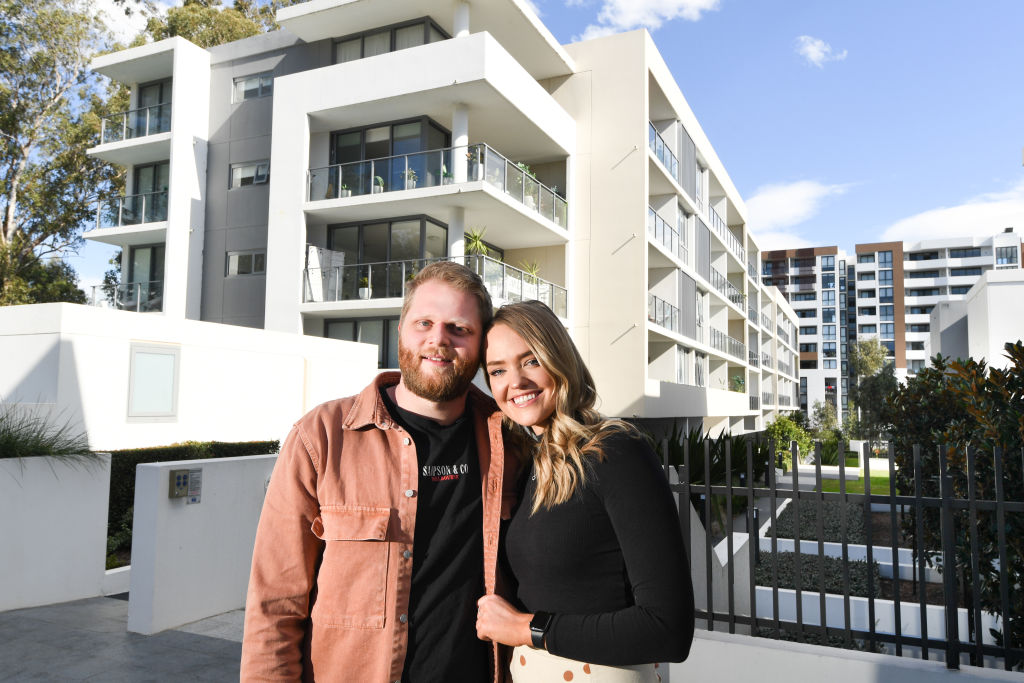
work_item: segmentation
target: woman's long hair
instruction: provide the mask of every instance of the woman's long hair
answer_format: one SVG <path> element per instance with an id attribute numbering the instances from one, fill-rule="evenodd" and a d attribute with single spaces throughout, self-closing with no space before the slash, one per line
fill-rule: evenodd
<path id="1" fill-rule="evenodd" d="M 559 319 L 546 305 L 538 301 L 526 301 L 502 306 L 495 315 L 491 325 L 505 325 L 522 338 L 542 367 L 552 377 L 555 388 L 555 409 L 545 430 L 532 452 L 537 483 L 531 512 L 568 502 L 577 488 L 585 484 L 594 459 L 601 461 L 606 457 L 601 444 L 608 435 L 617 432 L 631 432 L 635 428 L 620 420 L 603 418 L 594 408 L 597 394 L 593 379 L 574 343 Z M 506 416 L 503 421 L 512 429 L 521 429 Z M 485 374 L 489 385 L 489 375 Z"/>

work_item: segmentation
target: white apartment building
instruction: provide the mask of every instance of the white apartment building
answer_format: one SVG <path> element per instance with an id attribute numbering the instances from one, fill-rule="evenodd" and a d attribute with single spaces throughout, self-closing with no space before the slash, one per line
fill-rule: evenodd
<path id="1" fill-rule="evenodd" d="M 850 277 L 850 301 L 856 303 L 856 334 L 858 339 L 878 337 L 893 359 L 897 377 L 902 380 L 927 366 L 930 353 L 931 315 L 938 304 L 962 301 L 981 276 L 989 271 L 1020 269 L 1021 237 L 1010 228 L 994 236 L 935 239 L 910 243 L 894 242 L 856 245 L 856 262 Z"/>
<path id="2" fill-rule="evenodd" d="M 378 344 L 378 367 L 397 367 L 397 325 L 404 283 L 430 259 L 460 259 L 480 272 L 497 304 L 531 297 L 545 301 L 562 317 L 594 373 L 606 415 L 685 419 L 709 431 L 757 429 L 780 410 L 794 409 L 797 398 L 796 324 L 793 310 L 777 291 L 758 282 L 760 250 L 747 228 L 744 204 L 647 32 L 639 31 L 561 46 L 523 0 L 387 2 L 383 0 L 313 0 L 278 11 L 282 30 L 205 50 L 176 38 L 96 58 L 93 69 L 132 87 L 132 110 L 108 118 L 93 154 L 128 167 L 128 194 L 98 208 L 97 227 L 84 236 L 124 248 L 118 306 L 187 318 Z"/>
<path id="3" fill-rule="evenodd" d="M 762 254 L 762 281 L 765 286 L 777 286 L 794 309 L 797 319 L 799 363 L 799 408 L 810 418 L 817 403 L 829 403 L 835 408 L 838 419 L 842 420 L 848 412 L 847 277 L 847 255 L 836 246 L 769 251 Z"/>

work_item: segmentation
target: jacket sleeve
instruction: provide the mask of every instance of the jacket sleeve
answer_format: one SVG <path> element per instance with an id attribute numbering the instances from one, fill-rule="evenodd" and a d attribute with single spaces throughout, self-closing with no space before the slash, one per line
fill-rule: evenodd
<path id="1" fill-rule="evenodd" d="M 309 613 L 317 563 L 324 543 L 312 533 L 311 527 L 319 512 L 316 462 L 300 425 L 296 425 L 283 444 L 268 487 L 257 531 L 246 603 L 240 681 L 301 680 L 303 671 L 303 643 L 309 624 Z"/>
<path id="2" fill-rule="evenodd" d="M 682 661 L 687 657 L 694 631 L 694 599 L 688 563 L 674 500 L 666 478 L 652 450 L 638 438 L 619 437 L 611 440 L 607 460 L 597 465 L 597 486 L 621 549 L 635 604 L 617 611 L 594 614 L 556 614 L 547 637 L 548 648 L 553 654 L 598 664 L 621 665 L 648 662 Z"/>

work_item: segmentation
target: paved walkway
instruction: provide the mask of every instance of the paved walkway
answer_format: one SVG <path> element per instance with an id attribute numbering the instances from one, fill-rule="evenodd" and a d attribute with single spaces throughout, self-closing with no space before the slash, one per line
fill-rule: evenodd
<path id="1" fill-rule="evenodd" d="M 0 613 L 0 681 L 95 681 L 104 683 L 162 681 L 238 681 L 244 610 L 234 611 L 151 636 L 126 632 L 128 601 L 119 597 L 100 597 L 66 603 Z"/>

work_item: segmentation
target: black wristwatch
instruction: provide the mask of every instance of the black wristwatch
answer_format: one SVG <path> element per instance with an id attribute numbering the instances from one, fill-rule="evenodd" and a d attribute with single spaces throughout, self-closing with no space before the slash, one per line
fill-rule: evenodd
<path id="1" fill-rule="evenodd" d="M 553 617 L 550 613 L 540 611 L 536 611 L 530 623 L 531 639 L 534 648 L 545 649 L 545 638 Z"/>

